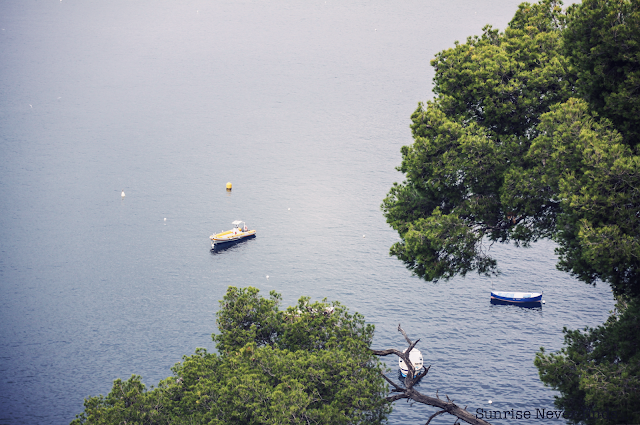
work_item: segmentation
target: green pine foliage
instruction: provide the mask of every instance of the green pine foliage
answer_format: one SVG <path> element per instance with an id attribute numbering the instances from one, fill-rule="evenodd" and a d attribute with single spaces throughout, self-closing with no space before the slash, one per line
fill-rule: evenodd
<path id="1" fill-rule="evenodd" d="M 558 268 L 588 283 L 609 282 L 615 296 L 629 300 L 628 308 L 619 303 L 618 310 L 603 326 L 583 332 L 565 330 L 565 348 L 556 354 L 539 353 L 535 361 L 544 383 L 561 392 L 556 403 L 577 421 L 595 424 L 640 423 L 640 341 L 640 261 L 640 0 L 587 0 L 563 10 L 559 1 L 543 0 L 535 4 L 523 3 L 503 33 L 486 26 L 482 34 L 441 52 L 433 59 L 435 100 L 419 104 L 412 116 L 413 145 L 403 146 L 400 170 L 405 176 L 403 183 L 394 183 L 382 204 L 383 214 L 402 239 L 389 250 L 414 273 L 429 282 L 474 272 L 491 277 L 499 271 L 488 249 L 495 241 L 525 246 L 540 239 L 553 239 L 557 244 Z M 610 415 L 593 417 L 594 411 Z"/>
<path id="2" fill-rule="evenodd" d="M 506 183 L 502 188 L 502 203 L 517 215 L 524 217 L 542 217 L 544 220 L 524 220 L 513 227 L 513 233 L 523 235 L 549 234 L 558 244 L 559 267 L 590 283 L 599 279 L 608 281 L 616 295 L 639 296 L 640 246 L 640 218 L 637 213 L 640 202 L 640 158 L 624 143 L 621 135 L 606 119 L 594 120 L 585 101 L 571 98 L 567 102 L 551 106 L 550 112 L 543 114 L 538 128 L 542 132 L 533 142 L 525 157 L 527 166 L 510 169 L 506 174 Z M 543 218 L 554 218 L 547 223 Z"/>
<path id="3" fill-rule="evenodd" d="M 583 332 L 564 328 L 565 338 L 565 347 L 556 353 L 547 354 L 543 348 L 536 354 L 535 363 L 539 370 L 540 378 L 546 385 L 556 388 L 561 392 L 561 396 L 556 396 L 556 404 L 573 423 L 583 422 L 589 425 L 626 424 L 640 423 L 640 303 L 636 301 L 627 302 L 620 300 L 616 306 L 614 313 L 603 325 L 596 328 L 585 328 Z"/>
<path id="4" fill-rule="evenodd" d="M 565 52 L 572 66 L 572 71 L 577 77 L 576 87 L 579 94 L 587 100 L 592 110 L 612 121 L 615 126 L 624 136 L 625 142 L 631 146 L 637 146 L 640 141 L 640 2 L 636 0 L 584 0 L 581 4 L 570 7 L 568 13 L 571 23 L 563 35 Z"/>
<path id="5" fill-rule="evenodd" d="M 217 318 L 220 333 L 212 335 L 220 353 L 210 353 L 201 348 L 172 367 L 174 375 L 160 382 L 157 388 L 146 389 L 139 376 L 132 376 L 128 381 L 116 380 L 109 395 L 87 398 L 84 403 L 85 409 L 71 425 L 90 424 L 268 424 L 379 424 L 385 422 L 392 408 L 385 400 L 388 388 L 381 374 L 381 365 L 370 349 L 374 328 L 359 314 L 351 314 L 340 303 L 312 302 L 305 296 L 295 306 L 280 311 L 280 295 L 272 291 L 268 299 L 260 296 L 258 289 L 230 287 L 221 303 Z"/>
<path id="6" fill-rule="evenodd" d="M 531 217 L 524 217 L 503 201 L 502 190 L 511 171 L 528 167 L 526 156 L 533 140 L 539 133 L 538 126 L 542 114 L 549 111 L 551 106 L 570 99 L 572 86 L 566 78 L 568 64 L 562 53 L 561 37 L 566 19 L 559 2 L 548 0 L 535 5 L 522 4 L 504 34 L 485 26 L 482 36 L 468 38 L 465 44 L 456 43 L 455 47 L 438 53 L 432 63 L 436 71 L 434 91 L 438 97 L 425 105 L 421 103 L 411 117 L 414 144 L 402 148 L 403 161 L 398 170 L 406 175 L 406 181 L 394 185 L 381 206 L 388 223 L 399 232 L 402 240 L 391 247 L 391 254 L 397 256 L 416 274 L 428 280 L 447 279 L 473 271 L 488 275 L 497 273 L 497 263 L 489 256 L 483 241 L 514 242 L 525 245 L 542 237 L 548 237 L 555 223 L 555 217 L 547 209 Z M 535 225 L 541 232 L 525 231 L 524 220 L 529 227 Z"/>
<path id="7" fill-rule="evenodd" d="M 405 174 L 406 181 L 394 184 L 381 206 L 387 221 L 402 237 L 389 251 L 417 275 L 431 282 L 474 271 L 489 276 L 498 273 L 497 263 L 489 254 L 488 248 L 494 241 L 526 246 L 544 237 L 558 242 L 559 268 L 586 282 L 609 281 L 616 295 L 640 296 L 640 158 L 633 142 L 640 120 L 640 87 L 636 82 L 640 57 L 640 26 L 638 20 L 638 0 L 614 2 L 587 0 L 564 11 L 558 1 L 544 0 L 536 4 L 522 3 L 503 34 L 487 25 L 482 33 L 437 54 L 432 63 L 435 69 L 435 100 L 419 105 L 412 117 L 413 144 L 402 148 L 402 164 L 397 169 Z"/>

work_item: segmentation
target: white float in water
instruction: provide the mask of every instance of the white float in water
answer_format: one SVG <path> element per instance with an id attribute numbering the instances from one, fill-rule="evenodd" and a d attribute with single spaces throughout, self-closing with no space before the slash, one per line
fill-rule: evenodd
<path id="1" fill-rule="evenodd" d="M 414 373 L 418 373 L 423 366 L 423 358 L 421 353 L 418 349 L 414 348 L 409 354 L 409 359 L 414 367 Z M 405 363 L 402 358 L 399 358 L 399 365 L 401 372 L 402 377 L 406 377 L 408 373 L 408 367 Z M 405 349 L 403 353 L 407 350 Z"/>
<path id="2" fill-rule="evenodd" d="M 123 190 L 121 193 L 121 197 L 124 198 L 125 197 L 125 193 Z"/>

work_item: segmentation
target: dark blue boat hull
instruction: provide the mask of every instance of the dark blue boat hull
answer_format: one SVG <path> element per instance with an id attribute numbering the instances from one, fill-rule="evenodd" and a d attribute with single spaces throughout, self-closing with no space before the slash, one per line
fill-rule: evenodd
<path id="1" fill-rule="evenodd" d="M 541 306 L 542 302 L 542 294 L 536 297 L 516 298 L 508 297 L 497 295 L 492 292 L 491 295 L 491 304 L 509 305 L 530 306 L 534 307 Z"/>
<path id="2" fill-rule="evenodd" d="M 495 299 L 491 299 L 491 304 L 496 305 L 514 305 L 522 307 L 541 307 L 542 305 L 541 301 L 533 302 L 512 302 Z"/>
<path id="3" fill-rule="evenodd" d="M 253 235 L 247 236 L 241 239 L 227 242 L 217 243 L 213 245 L 212 250 L 212 251 L 226 249 L 230 247 L 243 242 L 247 240 L 255 238 L 256 236 L 254 233 Z"/>

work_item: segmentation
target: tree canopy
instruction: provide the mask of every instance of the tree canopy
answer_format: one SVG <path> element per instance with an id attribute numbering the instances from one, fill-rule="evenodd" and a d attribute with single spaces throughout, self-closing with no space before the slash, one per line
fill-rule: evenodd
<path id="1" fill-rule="evenodd" d="M 402 164 L 397 169 L 405 174 L 406 181 L 394 184 L 381 206 L 388 223 L 398 232 L 402 240 L 392 246 L 390 252 L 404 262 L 409 269 L 426 280 L 447 279 L 473 271 L 486 275 L 497 274 L 497 262 L 489 255 L 488 245 L 495 242 L 510 242 L 525 246 L 544 237 L 557 241 L 560 268 L 589 283 L 608 281 L 617 295 L 640 296 L 640 162 L 635 141 L 640 104 L 636 79 L 640 54 L 637 0 L 616 2 L 586 0 L 564 12 L 559 1 L 544 0 L 536 4 L 522 3 L 504 33 L 485 26 L 482 33 L 437 54 L 432 64 L 435 69 L 434 100 L 419 104 L 412 117 L 413 144 L 402 148 Z M 623 50 L 610 53 L 615 46 Z"/>
<path id="2" fill-rule="evenodd" d="M 568 10 L 569 24 L 563 35 L 565 53 L 571 65 L 571 72 L 577 76 L 576 88 L 578 93 L 585 98 L 594 112 L 609 119 L 624 136 L 625 142 L 631 146 L 637 146 L 640 142 L 640 103 L 638 99 L 640 92 L 640 5 L 638 1 L 628 0 L 607 1 L 603 0 L 588 0 L 579 5 L 572 5 Z"/>
<path id="3" fill-rule="evenodd" d="M 312 302 L 306 297 L 301 297 L 297 305 L 280 311 L 281 296 L 272 291 L 269 298 L 260 297 L 258 289 L 229 287 L 216 316 L 220 333 L 212 335 L 220 353 L 210 353 L 201 348 L 171 368 L 174 375 L 160 382 L 156 389 L 147 390 L 140 377 L 135 375 L 126 381 L 116 380 L 109 395 L 85 398 L 84 410 L 71 424 L 190 424 L 197 423 L 220 424 L 302 424 L 315 423 L 338 424 L 378 424 L 384 422 L 392 408 L 385 399 L 388 389 L 382 374 L 381 365 L 370 349 L 374 329 L 359 313 L 351 314 L 338 302 Z"/>
<path id="4" fill-rule="evenodd" d="M 393 185 L 382 205 L 384 216 L 402 238 L 389 250 L 419 277 L 433 282 L 474 271 L 488 276 L 498 273 L 497 263 L 487 249 L 495 241 L 525 246 L 544 237 L 557 242 L 558 267 L 586 282 L 608 281 L 619 303 L 616 311 L 602 327 L 580 331 L 565 330 L 565 348 L 553 355 L 541 350 L 535 360 L 542 381 L 560 392 L 555 403 L 575 421 L 596 425 L 639 422 L 640 416 L 639 322 L 640 312 L 640 49 L 640 0 L 587 0 L 563 10 L 559 1 L 543 0 L 536 4 L 522 3 L 503 34 L 487 26 L 482 34 L 441 52 L 433 59 L 435 99 L 419 106 L 410 119 L 414 144 L 402 148 L 401 170 L 406 180 Z"/>
<path id="5" fill-rule="evenodd" d="M 561 395 L 556 397 L 556 403 L 574 423 L 582 421 L 590 425 L 633 423 L 640 423 L 640 304 L 636 301 L 626 302 L 622 300 L 617 304 L 615 313 L 602 325 L 596 328 L 585 328 L 583 332 L 564 328 L 565 338 L 565 347 L 557 353 L 546 353 L 544 349 L 536 354 L 535 364 L 538 368 L 542 382 L 561 391 Z"/>

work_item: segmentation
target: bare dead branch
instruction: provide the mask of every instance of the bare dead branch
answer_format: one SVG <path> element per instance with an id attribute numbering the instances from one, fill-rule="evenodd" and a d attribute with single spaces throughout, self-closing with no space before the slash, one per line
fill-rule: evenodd
<path id="1" fill-rule="evenodd" d="M 425 374 L 421 375 L 421 378 L 425 376 L 426 376 L 430 369 L 431 365 L 426 368 L 424 368 L 424 373 Z"/>
<path id="2" fill-rule="evenodd" d="M 397 395 L 386 397 L 386 401 L 388 402 L 392 402 L 405 398 L 410 398 L 405 394 L 397 394 Z"/>
<path id="3" fill-rule="evenodd" d="M 373 354 L 377 355 L 378 356 L 386 356 L 391 354 L 395 354 L 400 357 L 402 357 L 402 353 L 398 350 L 394 349 L 388 349 L 386 350 L 372 350 Z"/>
<path id="4" fill-rule="evenodd" d="M 425 424 L 425 425 L 429 425 L 432 419 L 441 414 L 446 413 L 446 410 L 440 410 L 432 415 Z"/>
<path id="5" fill-rule="evenodd" d="M 398 331 L 401 332 L 407 342 L 408 345 L 411 345 L 412 343 L 411 341 L 408 337 L 406 333 L 402 328 L 400 324 L 398 326 Z"/>
<path id="6" fill-rule="evenodd" d="M 429 371 L 431 366 L 419 371 L 417 375 L 415 369 L 409 358 L 409 354 L 419 340 L 412 342 L 399 324 L 398 331 L 401 332 L 409 346 L 403 353 L 396 349 L 378 350 L 372 350 L 373 354 L 380 356 L 385 356 L 390 354 L 394 354 L 402 359 L 408 368 L 408 372 L 404 381 L 405 387 L 400 386 L 383 374 L 384 379 L 393 386 L 392 392 L 400 393 L 387 397 L 386 401 L 390 403 L 402 399 L 407 399 L 441 409 L 430 417 L 425 425 L 428 425 L 432 419 L 441 414 L 446 413 L 450 414 L 456 417 L 456 425 L 460 419 L 472 425 L 491 425 L 488 422 L 478 418 L 464 409 L 458 406 L 445 394 L 447 401 L 441 400 L 436 390 L 436 398 L 426 396 L 415 390 L 414 387 Z"/>
<path id="7" fill-rule="evenodd" d="M 394 387 L 394 390 L 392 391 L 404 391 L 404 388 L 403 388 L 399 386 L 389 379 L 386 375 L 382 374 L 383 378 L 388 382 Z"/>
<path id="8" fill-rule="evenodd" d="M 428 372 L 431 366 L 427 367 L 429 368 L 424 368 L 416 374 L 410 384 L 411 387 L 417 385 Z"/>
<path id="9" fill-rule="evenodd" d="M 436 398 L 426 396 L 413 389 L 408 391 L 409 398 L 415 401 L 443 409 L 448 413 L 464 421 L 473 425 L 489 425 L 489 423 L 479 418 L 456 405 L 452 402 L 445 402 Z"/>

